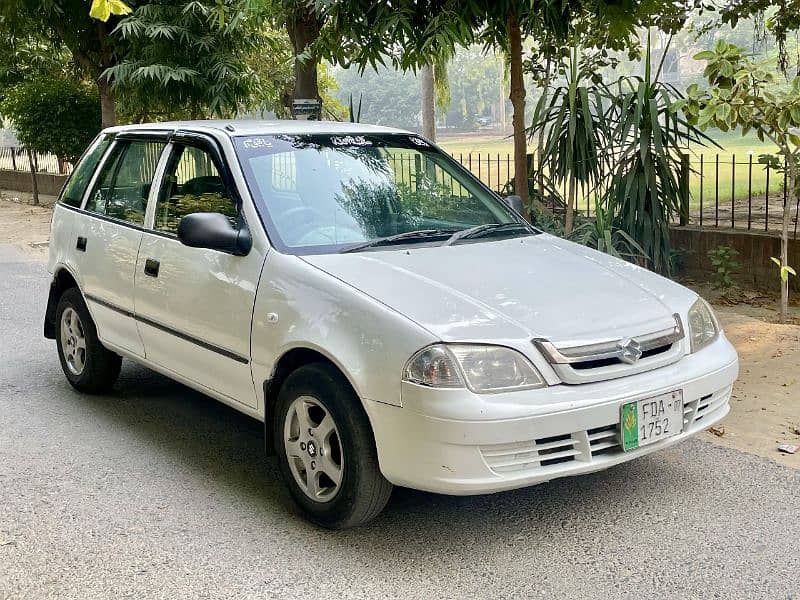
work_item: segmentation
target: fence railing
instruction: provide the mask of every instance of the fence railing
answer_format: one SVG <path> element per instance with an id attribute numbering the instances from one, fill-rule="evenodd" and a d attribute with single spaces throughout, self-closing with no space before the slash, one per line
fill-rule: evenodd
<path id="1" fill-rule="evenodd" d="M 684 199 L 685 215 L 675 215 L 676 222 L 707 228 L 720 228 L 767 232 L 781 230 L 784 203 L 793 202 L 791 230 L 796 238 L 800 216 L 800 202 L 789 196 L 785 170 L 776 171 L 771 165 L 759 163 L 751 153 L 743 156 L 720 154 L 699 154 L 688 157 L 688 197 Z M 499 193 L 507 193 L 510 188 L 509 183 L 514 178 L 514 159 L 510 153 L 455 153 L 451 155 L 490 188 Z M 30 171 L 28 152 L 22 147 L 0 147 L 0 170 Z M 36 172 L 54 174 L 69 174 L 73 168 L 70 163 L 60 162 L 55 155 L 34 153 Z M 602 196 L 610 178 L 609 173 L 595 190 L 582 190 L 578 197 L 577 210 L 583 214 L 592 215 L 595 198 Z M 535 154 L 528 154 L 529 172 L 534 176 L 538 169 Z M 412 173 L 414 166 L 409 162 L 401 168 Z M 559 208 L 554 197 L 549 203 L 550 208 Z"/>
<path id="2" fill-rule="evenodd" d="M 0 169 L 4 170 L 25 171 L 30 171 L 29 157 L 25 148 L 21 147 L 0 147 Z M 34 163 L 36 171 L 40 173 L 57 174 L 69 174 L 72 169 L 72 165 L 67 162 L 60 162 L 54 154 L 46 153 L 33 153 Z"/>
<path id="3" fill-rule="evenodd" d="M 785 170 L 776 171 L 771 165 L 759 163 L 751 153 L 743 156 L 719 154 L 696 154 L 688 157 L 685 191 L 687 197 L 683 199 L 684 215 L 675 215 L 675 222 L 706 228 L 740 229 L 750 231 L 779 231 L 782 225 L 783 209 L 786 202 L 793 202 L 791 232 L 797 238 L 800 215 L 800 202 L 789 196 Z M 509 189 L 508 182 L 514 177 L 514 163 L 511 154 L 477 153 L 454 153 L 453 157 L 497 193 L 506 193 Z M 580 191 L 577 202 L 577 210 L 583 214 L 591 215 L 595 200 L 607 189 L 611 174 L 601 177 L 600 189 Z M 535 178 L 538 168 L 535 154 L 528 154 L 528 163 L 531 177 Z"/>

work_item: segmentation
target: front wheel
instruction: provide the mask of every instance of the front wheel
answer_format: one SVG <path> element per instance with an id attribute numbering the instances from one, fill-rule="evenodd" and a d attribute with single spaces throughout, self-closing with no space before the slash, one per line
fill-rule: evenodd
<path id="1" fill-rule="evenodd" d="M 341 374 L 331 366 L 321 362 L 301 367 L 289 375 L 278 394 L 274 427 L 275 448 L 283 477 L 296 503 L 311 521 L 330 529 L 340 529 L 361 525 L 378 515 L 388 501 L 393 486 L 380 474 L 373 435 L 361 403 Z"/>

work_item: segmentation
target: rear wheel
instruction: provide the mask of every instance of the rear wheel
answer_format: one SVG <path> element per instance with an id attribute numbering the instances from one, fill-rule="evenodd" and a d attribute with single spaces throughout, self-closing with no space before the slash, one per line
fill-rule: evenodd
<path id="1" fill-rule="evenodd" d="M 288 376 L 278 395 L 274 428 L 275 448 L 283 477 L 297 505 L 310 520 L 327 528 L 340 529 L 360 525 L 374 518 L 385 507 L 393 487 L 380 473 L 373 435 L 361 403 L 341 374 L 333 366 L 323 363 L 302 366 Z"/>
<path id="2" fill-rule="evenodd" d="M 87 393 L 97 393 L 109 390 L 117 380 L 121 366 L 121 357 L 105 348 L 98 339 L 95 325 L 79 290 L 73 287 L 65 291 L 59 300 L 56 311 L 56 320 L 57 326 L 56 339 L 59 357 L 62 368 L 70 384 L 77 390 Z"/>

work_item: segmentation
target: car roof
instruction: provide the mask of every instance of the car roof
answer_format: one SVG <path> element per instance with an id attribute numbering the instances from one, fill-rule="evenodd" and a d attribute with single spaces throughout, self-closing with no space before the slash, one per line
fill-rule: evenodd
<path id="1" fill-rule="evenodd" d="M 116 133 L 136 131 L 173 131 L 177 130 L 207 132 L 211 130 L 222 132 L 231 137 L 252 135 L 301 134 L 381 134 L 394 133 L 407 134 L 411 132 L 399 129 L 374 125 L 347 122 L 300 120 L 254 120 L 240 119 L 238 120 L 194 120 L 136 124 L 111 127 L 103 131 L 110 133 Z"/>

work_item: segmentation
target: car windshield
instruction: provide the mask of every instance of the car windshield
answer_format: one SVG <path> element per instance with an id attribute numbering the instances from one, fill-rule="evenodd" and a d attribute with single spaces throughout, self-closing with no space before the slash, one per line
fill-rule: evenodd
<path id="1" fill-rule="evenodd" d="M 261 212 L 272 241 L 279 249 L 297 254 L 359 251 L 396 245 L 461 243 L 531 234 L 535 232 L 500 200 L 457 163 L 419 137 L 407 134 L 351 135 L 260 135 L 235 138 L 236 150 L 252 195 L 262 208 Z"/>

